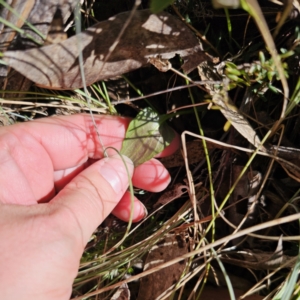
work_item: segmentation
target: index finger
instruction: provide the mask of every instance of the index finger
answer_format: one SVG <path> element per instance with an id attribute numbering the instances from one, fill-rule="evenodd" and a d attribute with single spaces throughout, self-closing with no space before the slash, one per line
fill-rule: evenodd
<path id="1" fill-rule="evenodd" d="M 96 115 L 95 120 L 100 136 L 101 142 L 98 137 L 92 121 L 90 115 L 79 114 L 70 116 L 57 116 L 35 120 L 31 122 L 19 124 L 10 127 L 6 127 L 7 130 L 19 139 L 23 141 L 22 146 L 30 146 L 26 144 L 31 142 L 31 148 L 35 145 L 36 148 L 38 144 L 44 148 L 52 162 L 54 170 L 58 170 L 70 168 L 86 162 L 89 158 L 98 159 L 103 157 L 103 149 L 109 146 L 120 150 L 130 119 L 121 117 L 114 117 L 106 115 Z M 108 154 L 116 153 L 112 149 L 108 149 Z M 33 152 L 38 153 L 38 149 L 33 149 Z"/>
<path id="2" fill-rule="evenodd" d="M 68 116 L 55 116 L 47 118 L 38 119 L 31 122 L 19 124 L 4 128 L 22 141 L 23 150 L 26 146 L 31 148 L 36 157 L 42 158 L 41 152 L 47 153 L 53 165 L 53 170 L 62 170 L 74 167 L 85 163 L 89 158 L 96 159 L 102 158 L 104 149 L 110 148 L 106 150 L 108 155 L 116 154 L 114 149 L 120 150 L 126 133 L 127 128 L 131 120 L 130 118 L 120 117 L 105 115 L 95 115 L 94 118 L 99 134 L 99 138 L 90 115 L 86 114 L 80 114 Z M 160 157 L 169 155 L 176 151 L 179 146 L 179 136 L 176 135 L 171 145 L 158 155 Z M 42 149 L 37 149 L 40 145 Z"/>

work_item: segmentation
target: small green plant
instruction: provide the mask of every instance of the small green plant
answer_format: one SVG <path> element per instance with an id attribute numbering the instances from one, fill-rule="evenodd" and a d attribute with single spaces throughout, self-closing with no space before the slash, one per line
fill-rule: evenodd
<path id="1" fill-rule="evenodd" d="M 121 154 L 128 156 L 134 162 L 135 166 L 139 165 L 147 161 L 162 151 L 166 147 L 170 144 L 174 137 L 174 132 L 165 122 L 165 116 L 160 116 L 149 107 L 147 107 L 140 112 L 136 117 L 136 118 L 131 121 L 127 130 L 125 139 L 122 146 Z"/>
<path id="2" fill-rule="evenodd" d="M 244 64 L 238 66 L 232 62 L 225 62 L 225 69 L 224 74 L 231 80 L 230 84 L 230 88 L 243 85 L 250 86 L 254 83 L 267 84 L 273 91 L 277 91 L 277 89 L 271 85 L 276 80 L 280 80 L 280 78 L 273 60 L 273 57 L 267 60 L 263 52 L 261 50 L 259 53 L 259 61 L 256 61 L 250 64 Z M 283 60 L 295 54 L 293 51 L 288 51 L 282 48 L 282 54 L 279 55 L 281 59 L 285 77 L 288 78 L 288 64 Z"/>

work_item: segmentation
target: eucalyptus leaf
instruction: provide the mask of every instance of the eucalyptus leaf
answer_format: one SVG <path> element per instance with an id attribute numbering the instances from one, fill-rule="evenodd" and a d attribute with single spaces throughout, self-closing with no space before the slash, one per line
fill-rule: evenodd
<path id="1" fill-rule="evenodd" d="M 125 138 L 122 145 L 121 154 L 122 154 L 130 158 L 133 162 L 135 166 L 137 166 L 149 160 L 162 151 L 169 145 L 174 138 L 175 135 L 173 130 L 164 121 L 164 116 L 160 116 L 149 107 L 144 109 L 131 121 L 127 130 Z"/>

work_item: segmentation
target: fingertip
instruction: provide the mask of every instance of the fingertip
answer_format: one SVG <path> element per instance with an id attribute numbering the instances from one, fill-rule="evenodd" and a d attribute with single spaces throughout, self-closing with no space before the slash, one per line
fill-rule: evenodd
<path id="1" fill-rule="evenodd" d="M 166 147 L 163 151 L 156 156 L 157 157 L 165 157 L 171 155 L 175 152 L 176 152 L 178 148 L 179 148 L 181 144 L 180 137 L 178 133 L 174 131 L 175 132 L 175 136 L 170 145 Z"/>
<path id="2" fill-rule="evenodd" d="M 127 222 L 131 219 L 129 218 L 132 217 L 132 221 L 133 222 L 138 222 L 145 218 L 148 214 L 147 210 L 143 204 L 142 204 L 134 195 L 132 199 L 130 192 L 127 191 L 112 212 L 112 214 L 121 220 Z M 131 215 L 131 208 L 133 208 L 132 212 L 132 216 Z"/>
<path id="3" fill-rule="evenodd" d="M 134 169 L 134 173 L 132 178 L 132 182 L 134 186 L 151 192 L 159 192 L 165 189 L 169 184 L 171 180 L 170 174 L 160 161 L 152 159 L 138 166 Z"/>
<path id="4" fill-rule="evenodd" d="M 101 160 L 99 166 L 99 171 L 101 175 L 110 185 L 113 189 L 116 194 L 116 196 L 121 198 L 128 186 L 129 180 L 132 176 L 134 169 L 134 165 L 132 161 L 128 157 L 117 154 L 118 155 L 113 155 L 108 157 Z"/>

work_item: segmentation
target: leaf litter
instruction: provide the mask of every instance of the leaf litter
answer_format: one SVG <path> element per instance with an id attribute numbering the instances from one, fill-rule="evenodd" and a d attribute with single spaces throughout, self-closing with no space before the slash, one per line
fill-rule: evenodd
<path id="1" fill-rule="evenodd" d="M 109 52 L 110 47 L 114 44 L 123 25 L 129 16 L 128 12 L 122 13 L 102 22 L 98 23 L 84 31 L 60 43 L 22 51 L 6 51 L 3 58 L 9 65 L 39 86 L 51 89 L 75 89 L 83 87 L 78 58 L 81 51 L 83 56 L 83 67 L 87 86 L 97 81 L 118 76 L 146 65 L 151 57 L 159 55 L 164 59 L 169 59 L 179 54 L 187 64 L 183 68 L 191 69 L 191 63 L 195 66 L 209 57 L 204 53 L 198 40 L 190 30 L 179 20 L 168 13 L 152 14 L 150 10 L 142 10 L 135 13 L 130 23 L 121 37 L 116 47 L 107 60 L 105 59 Z"/>

